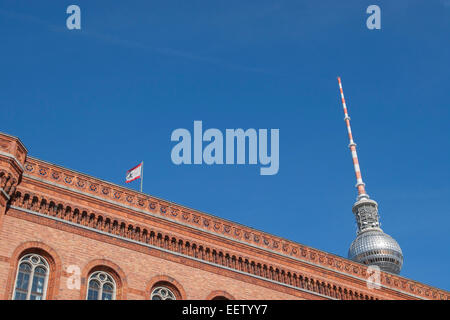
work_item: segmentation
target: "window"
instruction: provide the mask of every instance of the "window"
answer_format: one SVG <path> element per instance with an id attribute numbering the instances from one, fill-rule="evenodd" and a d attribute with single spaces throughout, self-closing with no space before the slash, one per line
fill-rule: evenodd
<path id="1" fill-rule="evenodd" d="M 108 273 L 101 271 L 97 271 L 90 275 L 88 283 L 88 287 L 87 300 L 114 300 L 116 291 L 116 285 L 114 280 Z"/>
<path id="2" fill-rule="evenodd" d="M 46 260 L 38 254 L 29 254 L 24 256 L 20 259 L 16 279 L 13 295 L 13 300 L 41 300 L 45 299 L 46 292 L 49 272 L 49 266 Z"/>
<path id="3" fill-rule="evenodd" d="M 229 300 L 229 299 L 223 296 L 215 296 L 215 297 L 210 300 Z"/>
<path id="4" fill-rule="evenodd" d="M 158 287 L 154 289 L 151 294 L 151 300 L 176 300 L 176 298 L 173 292 L 167 288 L 165 287 Z"/>

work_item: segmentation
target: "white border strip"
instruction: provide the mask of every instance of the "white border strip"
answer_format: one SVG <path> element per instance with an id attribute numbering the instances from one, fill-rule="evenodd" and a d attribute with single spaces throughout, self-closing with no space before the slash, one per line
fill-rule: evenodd
<path id="1" fill-rule="evenodd" d="M 9 199 L 10 201 L 10 196 L 5 192 L 3 188 L 0 188 L 1 191 L 8 201 Z"/>

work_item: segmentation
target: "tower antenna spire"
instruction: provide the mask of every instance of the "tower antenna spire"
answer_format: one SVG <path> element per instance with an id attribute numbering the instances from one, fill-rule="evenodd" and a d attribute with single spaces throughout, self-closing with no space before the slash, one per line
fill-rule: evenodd
<path id="1" fill-rule="evenodd" d="M 363 182 L 359 164 L 356 148 L 356 144 L 353 139 L 350 122 L 350 117 L 349 117 L 342 86 L 341 79 L 340 77 L 337 77 L 341 96 L 344 114 L 344 120 L 346 123 L 348 132 L 349 140 L 349 147 L 351 151 L 352 158 L 356 177 L 356 187 L 358 191 L 358 195 L 357 200 L 364 198 L 370 198 L 366 193 L 365 188 L 365 183 Z"/>

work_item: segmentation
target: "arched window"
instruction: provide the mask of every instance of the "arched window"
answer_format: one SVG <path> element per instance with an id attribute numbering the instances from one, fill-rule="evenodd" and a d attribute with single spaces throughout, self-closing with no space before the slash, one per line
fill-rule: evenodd
<path id="1" fill-rule="evenodd" d="M 157 287 L 152 291 L 151 296 L 151 300 L 176 300 L 176 296 L 175 295 L 171 290 L 166 287 Z"/>
<path id="2" fill-rule="evenodd" d="M 48 280 L 49 272 L 49 266 L 47 261 L 42 256 L 35 254 L 27 254 L 20 259 L 16 279 L 13 296 L 13 300 L 41 300 L 45 299 Z"/>
<path id="3" fill-rule="evenodd" d="M 115 300 L 116 290 L 116 285 L 114 279 L 107 273 L 102 271 L 98 271 L 91 274 L 89 278 L 88 285 L 87 300 Z"/>

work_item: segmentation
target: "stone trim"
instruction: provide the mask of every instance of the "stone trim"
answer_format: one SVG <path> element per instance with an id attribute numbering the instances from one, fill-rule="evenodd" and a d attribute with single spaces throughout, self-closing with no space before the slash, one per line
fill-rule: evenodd
<path id="1" fill-rule="evenodd" d="M 22 168 L 22 171 L 24 171 L 24 167 L 23 166 L 15 156 L 9 153 L 6 153 L 2 151 L 0 151 L 0 155 L 4 156 L 13 160 L 14 160 L 14 162 L 18 165 L 21 170 Z"/>

